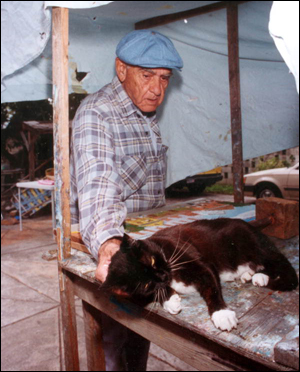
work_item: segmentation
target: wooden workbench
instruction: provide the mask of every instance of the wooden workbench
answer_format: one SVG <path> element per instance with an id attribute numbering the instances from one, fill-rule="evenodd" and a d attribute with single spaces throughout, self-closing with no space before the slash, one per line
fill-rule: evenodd
<path id="1" fill-rule="evenodd" d="M 113 318 L 199 370 L 211 371 L 232 370 L 297 370 L 299 366 L 299 291 L 281 293 L 239 282 L 222 284 L 224 298 L 229 307 L 236 312 L 239 319 L 238 328 L 230 332 L 223 332 L 215 328 L 210 319 L 205 302 L 198 294 L 181 296 L 183 309 L 179 315 L 170 315 L 157 304 L 150 313 L 151 305 L 144 309 L 101 291 L 101 284 L 95 280 L 94 272 L 97 265 L 91 255 L 72 249 L 72 256 L 60 264 L 70 280 L 75 295 L 83 300 L 87 338 L 88 365 L 90 370 L 103 366 L 99 353 L 99 340 L 101 330 L 97 322 L 97 310 L 104 312 Z M 233 215 L 247 217 L 251 216 L 251 210 L 218 203 L 206 203 L 202 201 L 178 206 L 170 206 L 143 216 L 133 215 L 128 218 L 129 231 L 136 231 L 130 235 L 148 235 L 159 229 L 175 223 L 202 218 L 213 218 Z M 277 240 L 277 244 L 290 260 L 294 267 L 298 269 L 299 237 L 284 241 Z M 74 233 L 74 247 L 79 247 L 78 234 Z M 95 335 L 95 329 L 100 333 Z"/>
<path id="2" fill-rule="evenodd" d="M 53 122 L 29 121 L 22 121 L 22 131 L 25 133 L 23 138 L 27 144 L 28 155 L 29 161 L 29 180 L 33 181 L 35 174 L 35 143 L 37 139 L 40 135 L 49 134 L 53 134 Z M 70 120 L 69 124 L 69 128 L 71 129 L 72 123 Z"/>

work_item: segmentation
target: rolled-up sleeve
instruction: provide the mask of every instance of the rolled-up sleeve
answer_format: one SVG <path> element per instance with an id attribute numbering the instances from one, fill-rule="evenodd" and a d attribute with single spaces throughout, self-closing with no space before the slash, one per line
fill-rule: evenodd
<path id="1" fill-rule="evenodd" d="M 123 224 L 127 214 L 126 204 L 122 201 L 123 189 L 123 182 L 118 170 L 115 153 L 113 136 L 110 130 L 109 125 L 97 110 L 93 109 L 86 109 L 78 112 L 73 123 L 73 158 L 77 188 L 80 229 L 83 241 L 90 251 L 94 258 L 98 259 L 98 252 L 101 245 L 107 240 L 114 237 L 122 237 L 124 233 Z"/>

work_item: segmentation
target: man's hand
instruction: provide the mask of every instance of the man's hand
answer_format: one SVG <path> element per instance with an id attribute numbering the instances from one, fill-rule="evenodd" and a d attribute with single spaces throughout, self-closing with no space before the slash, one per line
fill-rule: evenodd
<path id="1" fill-rule="evenodd" d="M 103 244 L 102 245 L 99 251 L 99 256 L 98 265 L 95 274 L 95 278 L 100 281 L 104 282 L 107 276 L 108 272 L 109 264 L 110 266 L 112 256 L 120 249 L 121 242 L 121 238 L 119 239 L 111 239 L 107 241 Z"/>

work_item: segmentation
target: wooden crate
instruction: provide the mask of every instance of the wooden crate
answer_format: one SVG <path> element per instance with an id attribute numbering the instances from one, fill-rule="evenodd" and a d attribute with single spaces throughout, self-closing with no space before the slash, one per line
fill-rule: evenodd
<path id="1" fill-rule="evenodd" d="M 259 220 L 269 217 L 273 217 L 274 223 L 261 231 L 267 235 L 272 236 L 282 239 L 288 239 L 293 237 L 299 235 L 299 202 L 277 198 L 272 198 L 268 198 L 258 199 L 256 203 L 256 219 Z"/>

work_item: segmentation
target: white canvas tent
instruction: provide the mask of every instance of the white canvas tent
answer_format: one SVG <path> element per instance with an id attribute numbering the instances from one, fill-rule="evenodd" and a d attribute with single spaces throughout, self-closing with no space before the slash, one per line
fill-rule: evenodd
<path id="1" fill-rule="evenodd" d="M 52 60 L 50 36 L 51 5 L 70 7 L 69 36 L 69 92 L 92 93 L 111 81 L 114 74 L 115 48 L 121 37 L 134 28 L 135 23 L 153 17 L 180 12 L 219 2 L 209 1 L 138 1 L 60 2 L 22 1 L 18 2 L 2 1 L 2 102 L 45 99 L 52 96 Z M 226 9 L 220 10 L 155 27 L 159 31 L 170 37 L 184 60 L 183 73 L 176 73 L 163 106 L 159 108 L 158 115 L 165 144 L 169 146 L 168 161 L 168 185 L 190 175 L 232 162 L 227 42 Z M 239 5 L 239 35 L 243 153 L 245 159 L 297 146 L 299 137 L 298 97 L 293 77 L 275 46 L 268 29 L 272 1 L 249 1 Z M 78 77 L 78 72 L 87 73 L 81 81 Z"/>

